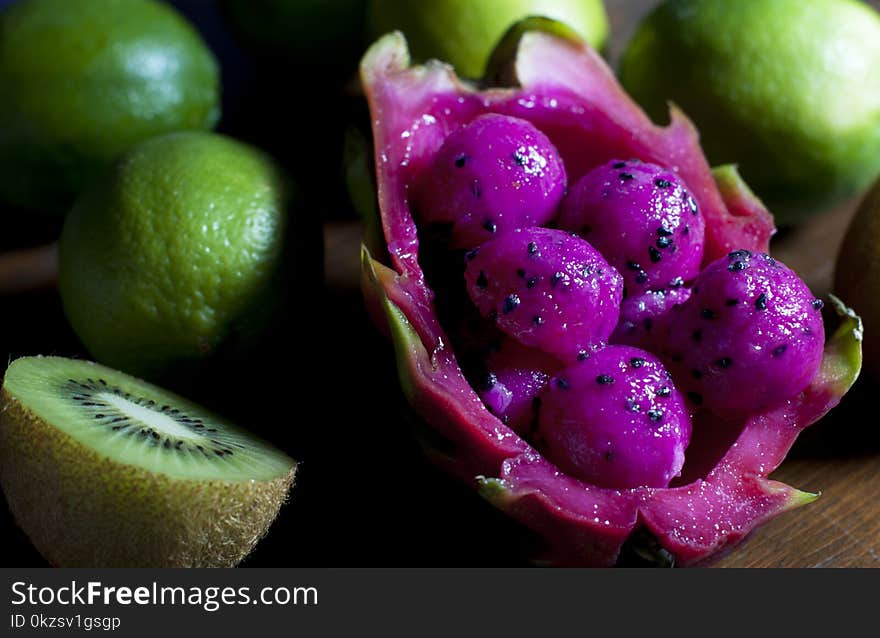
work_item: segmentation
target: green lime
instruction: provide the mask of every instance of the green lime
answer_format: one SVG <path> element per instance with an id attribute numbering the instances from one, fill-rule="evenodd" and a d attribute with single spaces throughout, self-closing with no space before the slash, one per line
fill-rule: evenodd
<path id="1" fill-rule="evenodd" d="M 602 0 L 488 0 L 480 2 L 469 0 L 434 0 L 430 2 L 413 2 L 409 0 L 371 0 L 368 6 L 368 24 L 373 38 L 393 30 L 401 30 L 405 35 L 413 55 L 418 59 L 436 58 L 453 64 L 460 75 L 474 78 L 482 76 L 491 52 L 504 33 L 516 22 L 530 16 L 544 16 L 566 23 L 597 49 L 603 48 L 608 36 L 608 20 Z"/>
<path id="2" fill-rule="evenodd" d="M 102 171 L 120 152 L 149 137 L 177 130 L 211 128 L 219 118 L 219 69 L 213 56 L 194 29 L 168 5 L 150 0 L 23 0 L 0 14 L 0 199 L 26 208 L 65 211 L 84 185 Z"/>
<path id="3" fill-rule="evenodd" d="M 60 290 L 65 312 L 78 337 L 97 360 L 130 373 L 155 379 L 194 368 L 214 353 L 239 353 L 268 323 L 282 273 L 289 188 L 273 162 L 261 151 L 220 135 L 203 132 L 179 132 L 151 139 L 125 153 L 110 171 L 82 194 L 66 219 L 60 242 Z"/>
<path id="4" fill-rule="evenodd" d="M 677 103 L 695 122 L 710 161 L 715 164 L 738 163 L 744 178 L 783 223 L 792 223 L 868 186 L 880 171 L 880 14 L 859 0 L 669 0 L 653 12 L 640 27 L 623 56 L 620 72 L 623 85 L 657 121 L 666 119 L 668 100 Z"/>
<path id="5" fill-rule="evenodd" d="M 246 41 L 260 51 L 270 54 L 281 54 L 293 60 L 322 70 L 335 69 L 353 72 L 362 53 L 365 12 L 365 0 L 224 0 L 223 5 L 226 15 Z"/>
<path id="6" fill-rule="evenodd" d="M 853 308 L 862 318 L 865 330 L 864 353 L 864 367 L 876 380 L 880 382 L 880 297 L 878 293 L 880 289 L 880 181 L 879 179 L 859 207 L 847 230 L 835 267 L 834 291 L 845 303 Z"/>

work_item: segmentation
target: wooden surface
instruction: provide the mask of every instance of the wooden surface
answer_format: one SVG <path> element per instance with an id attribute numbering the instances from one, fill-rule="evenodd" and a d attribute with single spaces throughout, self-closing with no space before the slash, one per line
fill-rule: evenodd
<path id="1" fill-rule="evenodd" d="M 772 477 L 807 491 L 823 493 L 816 502 L 783 515 L 762 527 L 717 565 L 725 567 L 880 567 L 880 436 L 876 432 L 876 418 L 870 411 L 877 387 L 862 379 L 837 409 L 803 434 L 787 459 Z M 772 249 L 774 254 L 801 274 L 818 296 L 830 291 L 834 260 L 845 229 L 857 203 L 853 201 L 827 214 L 815 217 L 796 231 L 782 233 L 774 239 Z M 357 282 L 359 229 L 356 223 L 332 224 L 325 229 L 327 284 L 332 289 L 351 289 Z M 609 55 L 614 62 L 632 32 L 634 23 L 656 2 L 652 0 L 606 0 L 614 34 Z M 870 4 L 880 7 L 880 0 L 872 0 Z"/>

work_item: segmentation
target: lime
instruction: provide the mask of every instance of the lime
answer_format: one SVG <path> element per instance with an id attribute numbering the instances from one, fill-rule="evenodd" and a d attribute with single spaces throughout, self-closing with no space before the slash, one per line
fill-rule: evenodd
<path id="1" fill-rule="evenodd" d="M 488 0 L 480 2 L 469 0 L 435 0 L 431 2 L 413 2 L 409 0 L 371 0 L 368 6 L 368 24 L 373 38 L 393 30 L 401 30 L 406 36 L 413 55 L 420 60 L 436 58 L 453 64 L 460 75 L 474 78 L 482 76 L 492 50 L 508 28 L 521 19 L 531 16 L 541 16 L 555 19 L 566 23 L 597 49 L 604 47 L 608 34 L 608 20 L 602 0 Z"/>
<path id="2" fill-rule="evenodd" d="M 876 380 L 880 381 L 880 298 L 877 293 L 880 289 L 880 179 L 861 203 L 848 228 L 836 262 L 834 282 L 834 291 L 845 303 L 853 308 L 862 318 L 865 330 L 864 353 L 864 367 Z"/>
<path id="3" fill-rule="evenodd" d="M 216 60 L 193 28 L 167 4 L 150 0 L 25 0 L 8 7 L 0 17 L 0 199 L 27 208 L 65 211 L 80 190 L 120 153 L 141 140 L 174 130 L 212 128 L 219 116 L 219 80 Z"/>
<path id="4" fill-rule="evenodd" d="M 668 100 L 677 103 L 695 122 L 710 161 L 715 164 L 738 163 L 744 178 L 783 223 L 793 223 L 868 186 L 880 171 L 880 14 L 859 0 L 669 0 L 645 19 L 625 51 L 620 70 L 623 85 L 657 121 L 666 119 Z"/>
<path id="5" fill-rule="evenodd" d="M 153 379 L 194 367 L 219 351 L 230 354 L 241 350 L 269 321 L 282 271 L 288 189 L 275 164 L 262 152 L 234 140 L 207 132 L 179 132 L 147 140 L 122 156 L 109 173 L 83 192 L 66 219 L 60 242 L 60 290 L 65 311 L 75 332 L 96 360 L 134 374 Z"/>

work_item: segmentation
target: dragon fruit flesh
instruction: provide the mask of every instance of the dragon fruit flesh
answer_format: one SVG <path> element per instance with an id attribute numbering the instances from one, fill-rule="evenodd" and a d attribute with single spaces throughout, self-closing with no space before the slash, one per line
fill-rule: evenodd
<path id="1" fill-rule="evenodd" d="M 746 250 L 738 250 L 709 264 L 696 279 L 690 299 L 669 315 L 663 343 L 664 356 L 693 401 L 720 415 L 745 415 L 776 406 L 803 390 L 815 375 L 821 363 L 824 343 L 824 327 L 820 311 L 823 305 L 793 271 L 764 253 L 754 254 Z"/>
<path id="2" fill-rule="evenodd" d="M 572 188 L 563 203 L 557 221 L 557 227 L 578 233 L 602 252 L 624 277 L 629 295 L 638 294 L 646 290 L 659 290 L 691 280 L 698 274 L 703 254 L 704 222 L 695 199 L 689 194 L 685 185 L 675 173 L 656 164 L 614 159 L 584 175 Z"/>
<path id="3" fill-rule="evenodd" d="M 655 326 L 661 323 L 664 317 L 671 311 L 685 302 L 691 296 L 691 290 L 682 284 L 672 288 L 646 291 L 640 294 L 627 296 L 621 304 L 619 322 L 610 338 L 610 343 L 630 345 L 650 349 L 657 333 Z"/>
<path id="4" fill-rule="evenodd" d="M 580 354 L 608 339 L 618 321 L 619 307 L 623 292 L 623 281 L 619 273 L 587 242 L 564 231 L 544 228 L 519 228 L 485 243 L 468 255 L 465 276 L 469 295 L 483 316 L 495 322 L 498 328 L 525 345 L 534 347 L 566 361 L 575 361 Z"/>
<path id="5" fill-rule="evenodd" d="M 554 376 L 541 400 L 538 421 L 538 431 L 544 453 L 564 471 L 592 484 L 610 488 L 665 487 L 682 469 L 691 432 L 691 422 L 681 395 L 673 384 L 672 377 L 654 355 L 634 347 L 610 345 L 596 350 L 582 362 L 562 370 Z"/>
<path id="6" fill-rule="evenodd" d="M 546 387 L 551 375 L 563 366 L 557 359 L 538 350 L 524 346 L 512 339 L 502 339 L 498 348 L 491 351 L 486 358 L 485 366 L 486 370 L 482 382 L 478 383 L 479 395 L 489 411 L 520 435 L 526 436 L 534 429 L 540 400 L 536 401 Z"/>
<path id="7" fill-rule="evenodd" d="M 449 227 L 451 248 L 469 249 L 493 237 L 521 227 L 545 225 L 553 216 L 565 190 L 566 180 L 563 164 L 555 148 L 545 135 L 527 120 L 490 113 L 479 117 L 451 134 L 445 139 L 417 191 L 416 213 L 420 223 L 427 227 Z"/>
<path id="8" fill-rule="evenodd" d="M 504 86 L 482 89 L 459 81 L 450 67 L 436 61 L 411 68 L 404 38 L 392 33 L 373 44 L 361 63 L 361 76 L 372 114 L 382 239 L 363 251 L 363 289 L 372 317 L 390 328 L 404 396 L 432 433 L 423 440 L 429 458 L 545 540 L 540 560 L 548 564 L 606 566 L 615 564 L 625 542 L 647 537 L 682 566 L 710 561 L 739 542 L 763 522 L 816 497 L 766 477 L 781 463 L 800 431 L 836 405 L 858 376 L 861 360 L 859 318 L 832 297 L 841 322 L 824 346 L 821 317 L 808 290 L 790 271 L 764 257 L 773 231 L 772 219 L 731 167 L 710 170 L 689 120 L 673 108 L 670 125 L 658 128 L 625 95 L 601 57 L 555 22 L 532 20 L 513 29 L 495 52 L 488 77 Z M 489 121 L 501 132 L 508 117 L 510 140 L 529 135 L 550 165 L 551 149 L 558 153 L 558 171 L 572 195 L 560 207 L 561 187 L 544 182 L 517 201 L 528 207 L 506 209 L 494 233 L 474 231 L 469 179 L 477 178 L 501 202 L 516 200 L 515 184 L 482 163 L 457 186 L 441 185 L 457 169 L 451 140 L 461 133 L 469 157 L 494 157 L 467 127 Z M 451 313 L 446 288 L 431 288 L 420 252 L 420 234 L 434 221 L 453 225 L 451 249 L 469 248 L 463 268 L 444 271 L 475 320 Z M 585 185 L 593 178 L 623 188 L 588 210 Z M 501 341 L 475 366 L 465 361 L 483 337 Z M 501 175 L 517 170 L 509 147 L 496 151 Z M 633 178 L 618 181 L 623 157 Z M 641 269 L 628 269 L 625 262 L 637 259 Z"/>

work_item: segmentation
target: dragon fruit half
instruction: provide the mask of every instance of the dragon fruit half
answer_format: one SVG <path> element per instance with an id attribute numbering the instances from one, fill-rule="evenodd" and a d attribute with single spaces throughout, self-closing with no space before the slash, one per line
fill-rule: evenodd
<path id="1" fill-rule="evenodd" d="M 486 88 L 466 84 L 441 62 L 411 67 L 405 40 L 398 32 L 381 38 L 365 54 L 360 72 L 372 113 L 382 237 L 367 238 L 362 261 L 365 298 L 373 319 L 393 337 L 404 396 L 433 433 L 424 444 L 432 459 L 545 540 L 544 562 L 561 565 L 614 566 L 625 542 L 644 542 L 683 566 L 712 560 L 772 517 L 816 498 L 767 477 L 783 460 L 800 431 L 834 407 L 856 379 L 862 359 L 859 318 L 832 297 L 840 326 L 826 342 L 819 304 L 792 272 L 765 255 L 773 229 L 772 218 L 730 167 L 710 170 L 689 120 L 673 107 L 668 127 L 656 127 L 626 96 L 601 58 L 561 24 L 534 18 L 512 29 L 492 58 Z M 761 393 L 744 392 L 748 369 L 760 367 Z M 446 225 L 440 236 L 427 227 Z"/>

